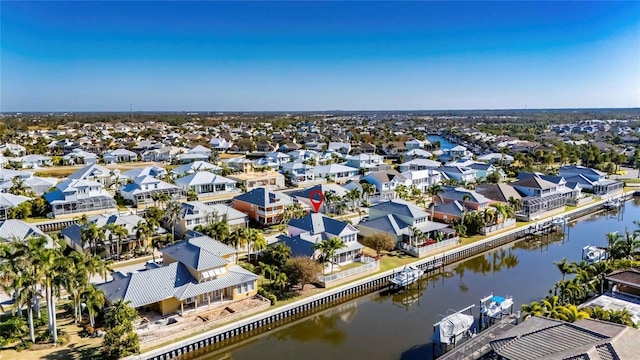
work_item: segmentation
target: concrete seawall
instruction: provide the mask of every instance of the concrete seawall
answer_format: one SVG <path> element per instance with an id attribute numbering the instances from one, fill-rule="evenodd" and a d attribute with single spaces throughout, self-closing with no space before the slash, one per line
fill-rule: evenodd
<path id="1" fill-rule="evenodd" d="M 240 340 L 256 335 L 259 330 L 274 327 L 297 318 L 304 317 L 323 309 L 333 306 L 338 302 L 344 301 L 367 294 L 387 286 L 389 279 L 393 277 L 395 273 L 402 270 L 404 266 L 381 273 L 375 274 L 366 278 L 340 286 L 286 305 L 269 310 L 174 343 L 142 354 L 125 358 L 130 360 L 137 359 L 145 359 L 162 360 L 175 358 L 185 354 L 195 352 L 195 356 L 207 352 L 202 348 L 234 338 Z M 430 257 L 418 260 L 411 264 L 430 272 L 509 243 L 529 235 L 537 228 L 543 229 L 550 227 L 551 218 L 547 218 L 532 223 L 528 226 L 506 231 L 479 241 Z M 570 220 L 574 220 L 589 214 L 603 209 L 605 200 L 601 200 L 561 214 Z M 640 194 L 640 191 L 630 191 L 618 197 L 626 200 Z"/>

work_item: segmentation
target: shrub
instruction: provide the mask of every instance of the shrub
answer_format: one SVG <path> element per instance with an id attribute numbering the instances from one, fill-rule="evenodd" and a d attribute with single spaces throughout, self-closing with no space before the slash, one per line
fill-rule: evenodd
<path id="1" fill-rule="evenodd" d="M 70 338 L 69 334 L 62 330 L 58 330 L 58 340 L 57 344 L 61 346 L 63 346 L 69 343 L 70 339 Z"/>
<path id="2" fill-rule="evenodd" d="M 88 325 L 84 327 L 84 333 L 88 336 L 93 336 L 95 332 L 95 330 L 92 326 Z"/>
<path id="3" fill-rule="evenodd" d="M 270 300 L 272 306 L 276 304 L 277 300 L 277 297 L 273 294 L 269 292 L 262 288 L 259 288 L 258 290 L 258 294 L 264 297 L 269 300 Z"/>
<path id="4" fill-rule="evenodd" d="M 22 350 L 27 350 L 31 348 L 33 344 L 31 341 L 21 341 L 20 343 L 16 345 L 16 351 L 19 352 L 24 351 Z"/>

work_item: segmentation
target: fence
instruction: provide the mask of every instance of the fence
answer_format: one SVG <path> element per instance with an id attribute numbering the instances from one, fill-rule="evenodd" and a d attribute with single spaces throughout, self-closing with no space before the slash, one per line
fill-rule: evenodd
<path id="1" fill-rule="evenodd" d="M 480 229 L 480 233 L 483 235 L 486 235 L 492 232 L 507 228 L 508 227 L 515 226 L 516 222 L 516 219 L 512 218 L 510 218 L 505 220 L 501 223 L 490 226 Z"/>
<path id="2" fill-rule="evenodd" d="M 454 245 L 457 245 L 459 242 L 459 237 L 454 237 L 454 238 L 443 240 L 439 242 L 433 244 L 420 247 L 416 247 L 409 244 L 404 243 L 400 243 L 400 249 L 404 251 L 413 256 L 420 257 L 428 253 L 438 249 L 443 248 Z"/>
<path id="3" fill-rule="evenodd" d="M 339 272 L 335 274 L 325 275 L 318 276 L 319 281 L 326 287 L 340 280 L 356 275 L 368 272 L 377 271 L 379 268 L 379 261 L 369 257 L 361 257 L 359 261 L 360 262 L 364 263 L 364 265 L 348 269 L 344 271 Z"/>

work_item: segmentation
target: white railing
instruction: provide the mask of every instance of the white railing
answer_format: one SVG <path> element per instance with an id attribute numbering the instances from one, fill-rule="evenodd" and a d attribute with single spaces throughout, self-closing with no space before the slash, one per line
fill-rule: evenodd
<path id="1" fill-rule="evenodd" d="M 324 275 L 318 276 L 319 281 L 326 287 L 331 283 L 340 280 L 359 274 L 372 271 L 377 271 L 379 268 L 379 261 L 369 257 L 361 257 L 358 261 L 363 263 L 363 265 L 333 274 L 328 275 Z"/>
<path id="2" fill-rule="evenodd" d="M 458 244 L 459 240 L 459 237 L 453 237 L 455 238 L 446 239 L 429 245 L 416 247 L 405 243 L 399 243 L 400 249 L 404 251 L 413 256 L 419 257 L 425 254 L 438 249 L 449 246 Z"/>
<path id="3" fill-rule="evenodd" d="M 480 229 L 480 234 L 485 235 L 498 230 L 515 225 L 516 223 L 516 219 L 512 218 L 510 218 L 505 220 L 501 223 L 490 226 Z"/>

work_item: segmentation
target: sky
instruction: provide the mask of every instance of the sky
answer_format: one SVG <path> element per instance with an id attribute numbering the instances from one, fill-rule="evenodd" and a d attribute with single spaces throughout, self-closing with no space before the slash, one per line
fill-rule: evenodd
<path id="1" fill-rule="evenodd" d="M 134 1 L 121 2 L 53 1 L 36 2 L 0 1 L 0 112 L 35 111 L 286 111 L 354 110 L 417 110 L 618 107 L 640 107 L 640 2 L 534 2 L 512 1 L 486 2 L 168 2 Z"/>

